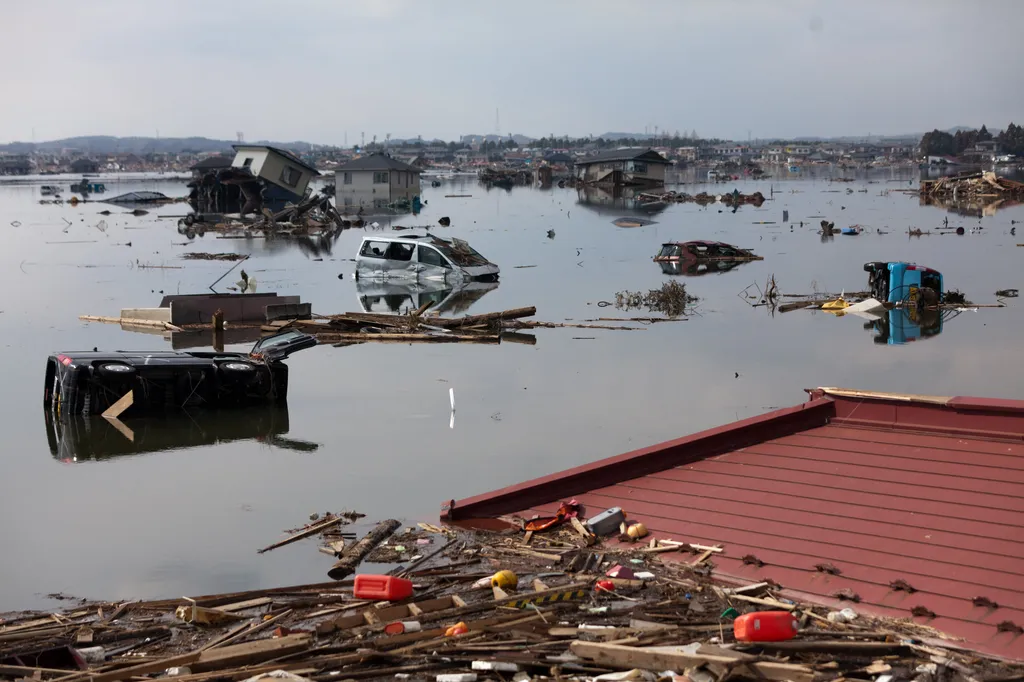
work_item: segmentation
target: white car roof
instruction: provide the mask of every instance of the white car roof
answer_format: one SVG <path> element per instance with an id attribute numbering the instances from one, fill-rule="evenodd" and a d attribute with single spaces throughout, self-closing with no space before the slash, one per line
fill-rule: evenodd
<path id="1" fill-rule="evenodd" d="M 421 240 L 427 240 L 433 237 L 430 235 L 386 235 L 372 236 L 368 235 L 363 237 L 363 241 L 405 242 L 411 242 L 415 243 Z"/>

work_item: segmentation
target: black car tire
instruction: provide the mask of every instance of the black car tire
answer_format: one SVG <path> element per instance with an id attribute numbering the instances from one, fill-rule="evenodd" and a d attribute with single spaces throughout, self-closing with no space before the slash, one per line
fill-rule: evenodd
<path id="1" fill-rule="evenodd" d="M 96 368 L 100 375 L 113 378 L 127 378 L 133 376 L 136 371 L 134 367 L 124 363 L 103 363 Z"/>

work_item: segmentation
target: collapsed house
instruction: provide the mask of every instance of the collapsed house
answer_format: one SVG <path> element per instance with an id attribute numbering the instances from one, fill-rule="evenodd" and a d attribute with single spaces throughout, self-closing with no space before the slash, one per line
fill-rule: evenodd
<path id="1" fill-rule="evenodd" d="M 635 148 L 625 148 L 603 152 L 575 161 L 575 179 L 580 182 L 591 184 L 619 186 L 620 185 L 649 185 L 653 186 L 664 185 L 666 168 L 673 164 L 653 149 Z"/>
<path id="2" fill-rule="evenodd" d="M 288 204 L 298 204 L 304 199 L 310 181 L 320 173 L 316 168 L 289 151 L 266 145 L 234 145 L 235 157 L 228 168 L 216 163 L 207 170 L 196 168 L 198 177 L 190 183 L 189 203 L 197 213 L 239 213 L 243 216 L 266 209 L 279 212 Z"/>

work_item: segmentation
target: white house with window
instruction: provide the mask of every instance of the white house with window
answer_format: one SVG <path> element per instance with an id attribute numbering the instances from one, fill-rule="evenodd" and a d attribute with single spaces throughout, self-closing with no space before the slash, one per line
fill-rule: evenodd
<path id="1" fill-rule="evenodd" d="M 339 208 L 356 206 L 382 208 L 399 201 L 411 201 L 420 194 L 420 177 L 421 169 L 386 154 L 376 153 L 359 157 L 337 168 L 335 172 L 336 182 L 336 201 Z"/>
<path id="2" fill-rule="evenodd" d="M 264 181 L 265 187 L 264 194 L 267 199 L 282 199 L 297 201 L 303 197 L 310 181 L 320 173 L 316 168 L 289 151 L 265 145 L 234 145 L 235 157 L 231 164 L 233 168 L 248 170 L 253 176 Z"/>

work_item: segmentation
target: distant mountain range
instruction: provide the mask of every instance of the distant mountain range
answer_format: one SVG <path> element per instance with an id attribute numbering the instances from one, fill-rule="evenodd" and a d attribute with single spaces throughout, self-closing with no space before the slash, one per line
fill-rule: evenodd
<path id="1" fill-rule="evenodd" d="M 152 153 L 197 153 L 230 152 L 235 141 L 196 137 L 173 138 L 97 136 L 81 136 L 38 143 L 16 142 L 0 145 L 0 152 L 16 154 L 26 154 L 34 152 L 56 153 L 64 149 L 75 149 L 86 155 L 129 153 L 140 155 Z M 924 133 L 911 133 L 902 135 L 854 136 L 827 137 L 803 136 L 791 139 L 809 142 L 859 142 L 863 141 L 918 142 Z M 297 153 L 305 153 L 317 148 L 330 147 L 302 141 L 280 142 L 259 140 L 246 142 L 250 144 L 266 144 L 287 149 Z M 507 140 L 509 136 L 490 134 L 483 135 L 471 134 L 459 137 L 464 144 L 477 144 L 485 141 L 496 142 Z M 644 139 L 652 136 L 639 133 L 619 132 L 607 132 L 597 137 L 607 140 Z M 389 145 L 394 146 L 421 142 L 425 144 L 446 143 L 440 139 L 428 140 L 410 139 L 391 139 Z M 528 145 L 538 138 L 513 133 L 512 137 L 518 145 Z M 945 131 L 951 134 L 976 128 L 967 126 L 956 126 Z M 990 132 L 998 134 L 994 127 Z"/>
<path id="2" fill-rule="evenodd" d="M 22 142 L 14 142 L 0 146 L 0 152 L 16 153 L 49 152 L 56 153 L 63 149 L 76 149 L 87 155 L 102 154 L 130 153 L 139 155 L 153 153 L 191 153 L 230 152 L 236 141 L 218 140 L 202 137 L 171 138 L 97 136 L 81 136 L 38 143 Z M 300 153 L 305 153 L 318 146 L 307 142 L 276 142 L 260 140 L 246 143 L 251 144 L 266 144 L 283 148 Z"/>
<path id="3" fill-rule="evenodd" d="M 509 135 L 485 134 L 487 135 L 470 134 L 460 136 L 460 141 L 466 144 L 477 144 L 485 141 L 494 142 L 499 142 L 509 140 Z M 537 139 L 529 136 L 518 134 L 512 134 L 511 137 L 517 144 L 522 145 L 528 144 Z"/>

